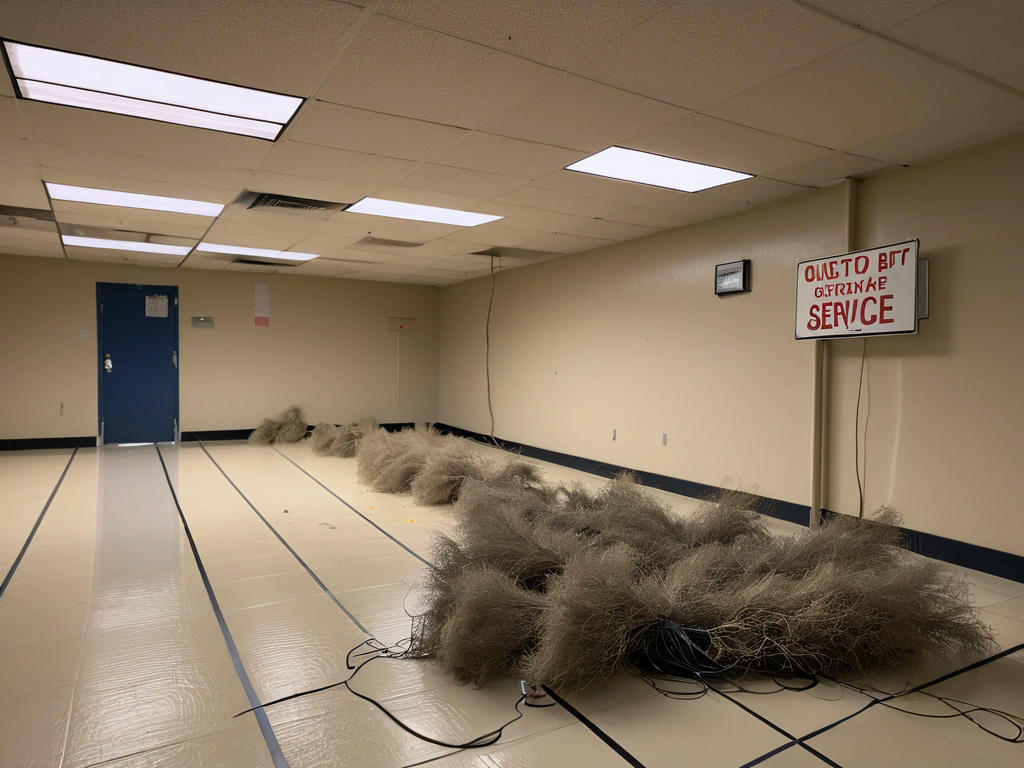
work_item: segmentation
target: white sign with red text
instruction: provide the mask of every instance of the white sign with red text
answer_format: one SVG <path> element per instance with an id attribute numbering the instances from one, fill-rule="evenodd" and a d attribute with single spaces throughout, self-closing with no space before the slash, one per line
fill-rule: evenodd
<path id="1" fill-rule="evenodd" d="M 796 313 L 795 334 L 797 339 L 917 333 L 917 263 L 919 240 L 908 241 L 840 255 L 800 262 L 797 266 Z"/>

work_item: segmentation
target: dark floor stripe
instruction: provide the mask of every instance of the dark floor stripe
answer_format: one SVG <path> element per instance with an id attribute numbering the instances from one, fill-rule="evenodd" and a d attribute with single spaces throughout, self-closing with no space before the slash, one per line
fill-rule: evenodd
<path id="1" fill-rule="evenodd" d="M 289 552 L 305 570 L 308 574 L 336 606 L 342 610 L 365 635 L 370 636 L 372 635 L 341 602 L 312 569 L 242 491 L 213 457 L 202 442 L 198 441 L 200 447 L 229 483 L 278 540 Z"/>
<path id="2" fill-rule="evenodd" d="M 427 566 L 431 568 L 435 566 L 371 519 L 366 516 L 330 488 L 288 456 L 274 446 L 274 450 L 321 487 L 324 490 L 361 518 L 408 552 Z"/>
<path id="3" fill-rule="evenodd" d="M 947 680 L 1024 650 L 1024 643 L 1020 643 L 991 656 L 969 664 L 909 689 L 896 694 L 871 699 L 862 707 L 854 712 L 805 735 L 788 744 L 771 751 L 748 763 L 743 768 L 755 765 L 794 745 L 798 745 L 807 748 L 806 742 L 850 720 L 876 705 L 888 702 L 911 693 L 918 692 L 943 682 Z"/>
<path id="4" fill-rule="evenodd" d="M 74 448 L 63 471 L 57 481 L 18 554 L 5 577 L 0 585 L 0 598 L 2 598 L 14 576 L 17 569 L 25 555 L 30 545 L 66 475 L 77 452 L 78 448 Z"/>
<path id="5" fill-rule="evenodd" d="M 193 536 L 171 480 L 159 446 L 154 445 L 177 511 L 198 569 L 237 675 L 241 682 L 251 706 L 258 707 L 261 702 L 252 685 L 224 617 Z M 262 709 L 256 709 L 254 713 L 274 764 L 275 768 L 290 768 L 289 764 L 284 756 L 272 727 L 266 714 Z"/>
<path id="6" fill-rule="evenodd" d="M 646 768 L 642 763 L 615 740 L 567 701 L 546 685 L 541 685 L 542 689 L 600 739 L 630 765 L 636 768 Z"/>
<path id="7" fill-rule="evenodd" d="M 777 732 L 786 738 L 791 740 L 789 744 L 783 745 L 776 751 L 781 751 L 785 748 L 796 744 L 825 763 L 833 768 L 841 768 L 843 767 L 815 749 L 803 743 L 787 731 L 756 711 L 731 696 L 727 693 L 718 689 L 714 685 L 708 684 L 709 688 L 741 709 Z M 748 763 L 744 765 L 756 764 L 762 760 L 758 759 L 755 763 Z M 762 755 L 763 760 L 768 758 Z"/>
<path id="8" fill-rule="evenodd" d="M 543 686 L 545 691 L 557 702 L 593 733 L 631 765 L 635 768 L 646 768 L 643 764 L 593 722 L 547 686 Z M 333 491 L 327 486 L 289 457 L 275 447 L 276 451 L 353 512 L 426 565 L 431 568 L 437 567 L 421 556 L 394 536 L 382 528 Z"/>

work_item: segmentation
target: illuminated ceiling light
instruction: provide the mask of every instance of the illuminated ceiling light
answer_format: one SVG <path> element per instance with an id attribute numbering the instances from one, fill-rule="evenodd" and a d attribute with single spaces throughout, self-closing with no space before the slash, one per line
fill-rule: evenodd
<path id="1" fill-rule="evenodd" d="M 613 146 L 565 167 L 569 170 L 688 192 L 695 192 L 745 179 L 753 175 L 617 146 Z"/>
<path id="2" fill-rule="evenodd" d="M 303 98 L 222 83 L 104 59 L 4 40 L 3 46 L 21 98 L 98 110 L 274 140 L 303 103 Z"/>
<path id="3" fill-rule="evenodd" d="M 107 249 L 154 253 L 184 256 L 191 251 L 191 246 L 180 246 L 140 241 L 132 241 L 65 235 L 62 238 L 64 245 Z"/>
<path id="4" fill-rule="evenodd" d="M 46 182 L 46 187 L 51 198 L 57 200 L 98 204 L 214 217 L 218 216 L 225 206 L 221 204 L 159 196 L 65 185 Z"/>
<path id="5" fill-rule="evenodd" d="M 361 200 L 347 207 L 346 212 L 359 213 L 403 219 L 470 227 L 494 221 L 504 217 L 501 216 L 416 204 L 365 197 Z"/>
<path id="6" fill-rule="evenodd" d="M 296 261 L 308 261 L 319 257 L 318 254 L 255 248 L 202 242 L 195 249 L 199 251 L 255 257 L 280 259 Z"/>

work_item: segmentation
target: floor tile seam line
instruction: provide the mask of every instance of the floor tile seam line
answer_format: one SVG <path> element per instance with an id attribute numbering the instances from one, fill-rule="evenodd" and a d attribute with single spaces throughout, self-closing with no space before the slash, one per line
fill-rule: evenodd
<path id="1" fill-rule="evenodd" d="M 274 446 L 275 451 L 317 484 L 325 491 L 343 504 L 351 511 L 408 552 L 425 565 L 436 570 L 436 566 L 357 509 L 351 504 L 286 454 Z"/>
<path id="2" fill-rule="evenodd" d="M 607 745 L 635 768 L 645 767 L 623 747 L 584 715 L 546 686 L 545 690 L 564 708 Z M 437 570 L 436 566 L 415 552 L 396 537 L 386 531 L 346 501 L 300 465 L 274 446 L 274 450 L 361 518 L 429 567 Z"/>
<path id="3" fill-rule="evenodd" d="M 788 750 L 797 745 L 797 741 L 793 740 L 785 743 L 741 765 L 740 768 L 752 768 Z"/>
<path id="4" fill-rule="evenodd" d="M 634 768 L 647 768 L 644 764 L 610 736 L 606 732 L 548 686 L 542 685 L 542 689 L 556 702 L 574 716 L 582 724 L 624 760 L 628 764 Z"/>
<path id="5" fill-rule="evenodd" d="M 63 482 L 78 451 L 77 446 L 72 451 L 64 468 L 28 535 L 19 552 L 0 585 L 0 600 L 2 598 L 9 586 L 35 535 L 42 523 L 44 518 Z"/>
<path id="6" fill-rule="evenodd" d="M 993 655 L 964 666 L 902 692 L 872 699 L 859 709 L 848 715 L 800 737 L 796 739 L 797 744 L 813 739 L 859 715 L 878 704 L 882 704 L 912 693 L 918 692 L 963 674 L 1024 650 L 1024 643 L 1019 643 Z"/>
<path id="7" fill-rule="evenodd" d="M 323 592 L 356 626 L 366 637 L 371 637 L 372 633 L 351 613 L 333 592 L 265 516 L 258 509 L 213 457 L 201 441 L 197 441 L 205 454 L 232 487 L 271 532 L 301 566 Z"/>
<path id="8" fill-rule="evenodd" d="M 789 739 L 791 743 L 799 746 L 832 768 L 843 768 L 840 765 L 810 746 L 805 744 L 780 726 L 728 694 L 709 683 L 708 687 L 713 691 L 772 729 Z"/>
<path id="9" fill-rule="evenodd" d="M 256 708 L 261 702 L 252 684 L 224 616 L 181 505 L 159 447 L 154 444 L 170 492 L 213 611 L 217 620 L 225 643 L 237 675 L 251 705 Z M 281 748 L 268 717 L 262 709 L 256 709 L 254 714 L 275 768 L 291 768 Z"/>

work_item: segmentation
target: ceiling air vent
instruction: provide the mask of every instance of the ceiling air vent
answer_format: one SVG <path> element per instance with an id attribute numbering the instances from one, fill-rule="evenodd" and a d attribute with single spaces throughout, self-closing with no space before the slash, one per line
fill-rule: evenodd
<path id="1" fill-rule="evenodd" d="M 325 216 L 345 208 L 347 203 L 336 202 L 269 193 L 246 191 L 236 200 L 236 204 L 244 207 L 249 210 L 268 210 L 278 212 L 304 215 Z"/>

